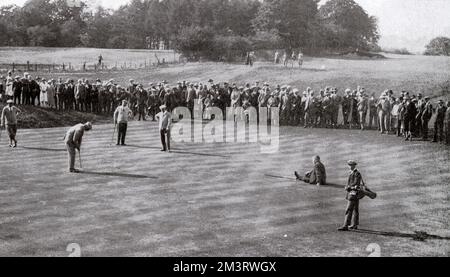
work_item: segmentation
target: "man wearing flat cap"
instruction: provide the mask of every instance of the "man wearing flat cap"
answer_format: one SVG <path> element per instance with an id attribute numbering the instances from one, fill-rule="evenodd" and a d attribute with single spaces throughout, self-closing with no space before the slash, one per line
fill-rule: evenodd
<path id="1" fill-rule="evenodd" d="M 10 139 L 10 143 L 9 146 L 14 148 L 17 147 L 16 132 L 17 134 L 17 115 L 22 111 L 13 105 L 14 101 L 10 99 L 6 101 L 8 105 L 3 108 L 0 120 L 0 128 L 6 128 L 7 131 Z"/>
<path id="2" fill-rule="evenodd" d="M 160 108 L 161 112 L 156 115 L 157 118 L 159 122 L 159 128 L 161 139 L 162 149 L 160 150 L 164 152 L 169 151 L 170 153 L 170 129 L 171 125 L 172 117 L 171 113 L 167 110 L 167 106 L 163 104 Z"/>
<path id="3" fill-rule="evenodd" d="M 78 150 L 80 152 L 81 145 L 83 136 L 85 131 L 90 131 L 92 128 L 92 123 L 88 122 L 84 124 L 81 123 L 74 126 L 69 129 L 66 134 L 64 138 L 65 143 L 68 154 L 68 158 L 69 172 L 72 173 L 79 173 L 79 170 L 75 169 L 75 157 L 76 153 L 75 150 Z"/>
<path id="4" fill-rule="evenodd" d="M 347 162 L 347 163 L 350 168 L 350 174 L 348 179 L 348 183 L 345 189 L 347 192 L 346 200 L 347 198 L 348 204 L 346 209 L 345 216 L 344 225 L 337 230 L 342 231 L 354 230 L 358 229 L 359 221 L 359 201 L 361 197 L 361 191 L 362 177 L 360 173 L 356 168 L 357 164 L 355 161 L 351 160 Z"/>

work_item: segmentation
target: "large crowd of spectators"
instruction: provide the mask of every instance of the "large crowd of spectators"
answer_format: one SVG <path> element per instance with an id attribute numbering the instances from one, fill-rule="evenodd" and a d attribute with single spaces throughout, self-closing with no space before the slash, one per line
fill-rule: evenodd
<path id="1" fill-rule="evenodd" d="M 34 78 L 28 73 L 13 77 L 10 71 L 6 77 L 1 76 L 0 89 L 3 103 L 12 98 L 15 105 L 34 105 L 62 111 L 76 111 L 103 114 L 112 114 L 116 107 L 126 100 L 138 120 L 154 119 L 159 110 L 159 106 L 163 104 L 170 110 L 180 106 L 188 107 L 193 112 L 195 102 L 203 108 L 203 119 L 212 119 L 208 110 L 214 106 L 225 112 L 227 107 L 247 109 L 253 107 L 257 109 L 265 107 L 269 109 L 279 108 L 280 125 L 325 128 L 376 129 L 382 134 L 394 134 L 407 140 L 418 138 L 425 140 L 431 139 L 435 142 L 449 142 L 449 124 L 450 102 L 441 101 L 432 104 L 430 97 L 403 91 L 395 93 L 391 90 L 386 90 L 377 98 L 374 93 L 367 93 L 365 88 L 345 89 L 342 95 L 336 87 L 326 87 L 316 92 L 311 87 L 303 91 L 288 85 L 271 85 L 267 83 L 259 83 L 238 85 L 234 83 L 215 83 L 212 79 L 204 83 L 196 83 L 183 81 L 171 86 L 165 81 L 158 83 L 150 83 L 145 87 L 131 79 L 126 86 L 119 85 L 113 79 L 106 81 L 97 80 L 91 81 L 85 79 L 73 80 Z M 428 128 L 433 114 L 437 114 L 434 124 L 434 135 L 430 136 Z"/>

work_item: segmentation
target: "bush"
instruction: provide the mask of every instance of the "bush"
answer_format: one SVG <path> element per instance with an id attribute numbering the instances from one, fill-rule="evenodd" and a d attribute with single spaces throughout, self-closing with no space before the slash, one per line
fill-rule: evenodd
<path id="1" fill-rule="evenodd" d="M 179 34 L 174 40 L 174 48 L 180 52 L 186 57 L 190 60 L 198 60 L 199 57 L 209 56 L 209 54 L 214 45 L 214 35 L 212 31 L 208 28 L 201 27 L 197 26 L 190 26 L 182 29 Z"/>
<path id="2" fill-rule="evenodd" d="M 210 59 L 223 61 L 232 62 L 236 61 L 242 58 L 252 49 L 252 45 L 250 40 L 244 37 L 238 36 L 214 36 L 214 46 L 207 55 Z"/>
<path id="3" fill-rule="evenodd" d="M 280 48 L 280 45 L 282 45 L 281 39 L 280 37 L 275 30 L 271 30 L 273 31 L 261 31 L 256 33 L 251 39 L 254 49 L 261 50 L 265 50 L 276 49 Z"/>
<path id="4" fill-rule="evenodd" d="M 406 48 L 402 48 L 400 49 L 384 49 L 383 51 L 387 53 L 402 55 L 412 55 L 411 51 L 410 53 Z"/>
<path id="5" fill-rule="evenodd" d="M 126 48 L 127 44 L 127 40 L 126 36 L 121 35 L 119 36 L 115 36 L 109 39 L 107 43 L 108 47 L 115 49 L 122 49 Z"/>
<path id="6" fill-rule="evenodd" d="M 448 56 L 450 55 L 450 38 L 444 37 L 438 37 L 434 39 L 430 41 L 430 42 L 426 47 L 425 55 L 430 55 L 439 56 L 443 55 Z"/>

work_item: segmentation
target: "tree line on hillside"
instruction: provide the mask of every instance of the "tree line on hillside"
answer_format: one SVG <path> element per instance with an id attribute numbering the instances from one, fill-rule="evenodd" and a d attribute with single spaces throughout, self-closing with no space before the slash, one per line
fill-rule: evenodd
<path id="1" fill-rule="evenodd" d="M 137 49 L 156 48 L 164 41 L 165 46 L 191 56 L 200 56 L 212 59 L 223 57 L 230 59 L 251 50 L 274 49 L 299 49 L 306 53 L 316 53 L 320 51 L 335 51 L 339 52 L 376 49 L 379 36 L 376 18 L 370 15 L 353 0 L 330 0 L 319 6 L 319 0 L 133 0 L 115 10 L 98 7 L 89 7 L 87 1 L 47 0 L 29 0 L 21 7 L 13 5 L 0 7 L 0 46 L 29 46 L 123 48 Z"/>

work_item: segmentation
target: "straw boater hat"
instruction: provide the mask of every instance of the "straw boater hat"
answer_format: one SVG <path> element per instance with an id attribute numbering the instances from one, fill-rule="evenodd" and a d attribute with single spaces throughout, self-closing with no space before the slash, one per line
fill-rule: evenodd
<path id="1" fill-rule="evenodd" d="M 10 99 L 11 100 L 7 100 L 7 104 L 13 104 L 14 102 L 14 101 Z"/>
<path id="2" fill-rule="evenodd" d="M 351 166 L 356 166 L 357 164 L 357 162 L 353 160 L 350 160 L 346 163 Z"/>
<path id="3" fill-rule="evenodd" d="M 161 105 L 159 108 L 162 110 L 167 108 L 167 106 L 165 105 Z"/>

